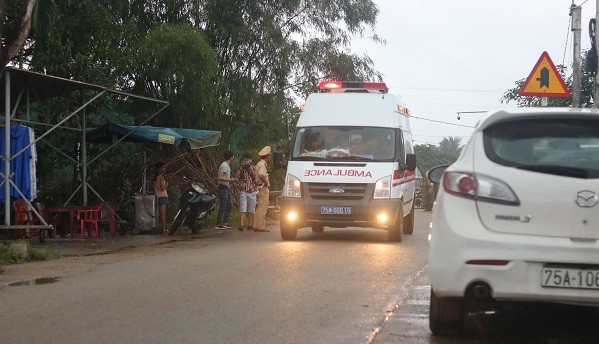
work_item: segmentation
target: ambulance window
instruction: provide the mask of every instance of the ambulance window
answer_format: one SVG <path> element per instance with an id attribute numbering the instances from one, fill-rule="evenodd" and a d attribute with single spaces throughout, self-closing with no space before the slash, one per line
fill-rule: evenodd
<path id="1" fill-rule="evenodd" d="M 313 159 L 322 160 L 347 161 L 392 161 L 396 154 L 394 147 L 397 140 L 396 135 L 397 131 L 391 128 L 369 127 L 354 127 L 332 126 L 330 127 L 308 127 L 298 128 L 296 134 L 293 149 L 292 159 L 309 160 Z"/>
<path id="2" fill-rule="evenodd" d="M 403 155 L 404 156 L 405 155 L 404 152 L 404 144 L 405 136 L 403 135 L 404 133 L 400 130 L 398 130 L 397 149 L 397 156 L 399 161 L 403 163 L 404 161 Z"/>

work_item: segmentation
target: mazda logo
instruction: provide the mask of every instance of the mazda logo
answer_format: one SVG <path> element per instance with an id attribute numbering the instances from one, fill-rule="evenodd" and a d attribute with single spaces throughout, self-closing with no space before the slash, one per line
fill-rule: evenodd
<path id="1" fill-rule="evenodd" d="M 599 197 L 595 192 L 587 190 L 585 190 L 577 193 L 576 202 L 577 205 L 584 208 L 590 208 L 596 206 L 599 201 Z"/>
<path id="2" fill-rule="evenodd" d="M 329 189 L 329 193 L 333 195 L 341 195 L 345 193 L 345 190 L 341 188 L 331 188 L 333 189 Z"/>

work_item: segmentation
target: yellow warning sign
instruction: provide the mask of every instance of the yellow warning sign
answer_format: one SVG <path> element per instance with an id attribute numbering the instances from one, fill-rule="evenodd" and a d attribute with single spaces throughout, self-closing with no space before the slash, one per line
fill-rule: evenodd
<path id="1" fill-rule="evenodd" d="M 552 61 L 547 52 L 544 51 L 532 71 L 522 86 L 518 95 L 523 96 L 557 97 L 568 97 L 572 96 L 565 83 Z"/>

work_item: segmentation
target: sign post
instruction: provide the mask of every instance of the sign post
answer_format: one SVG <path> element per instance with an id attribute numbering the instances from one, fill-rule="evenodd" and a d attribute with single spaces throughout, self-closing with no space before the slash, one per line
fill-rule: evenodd
<path id="1" fill-rule="evenodd" d="M 571 94 L 560 74 L 546 51 L 544 51 L 529 75 L 522 86 L 518 94 L 520 96 L 536 96 L 541 97 L 541 106 L 547 106 L 548 101 L 547 97 L 559 97 L 566 98 L 571 96 Z"/>

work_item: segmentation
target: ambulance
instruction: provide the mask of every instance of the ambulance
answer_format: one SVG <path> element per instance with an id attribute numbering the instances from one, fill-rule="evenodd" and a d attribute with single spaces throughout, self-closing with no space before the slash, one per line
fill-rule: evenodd
<path id="1" fill-rule="evenodd" d="M 298 229 L 309 228 L 315 233 L 323 232 L 325 228 L 348 228 L 363 227 L 387 230 L 389 241 L 400 242 L 403 234 L 412 234 L 414 227 L 414 200 L 416 163 L 409 120 L 410 112 L 400 97 L 389 93 L 386 84 L 382 82 L 358 82 L 324 81 L 319 84 L 319 92 L 309 95 L 298 120 L 286 168 L 285 182 L 280 200 L 281 211 L 280 216 L 281 237 L 285 240 L 296 239 Z M 284 164 L 275 155 L 275 166 Z"/>

